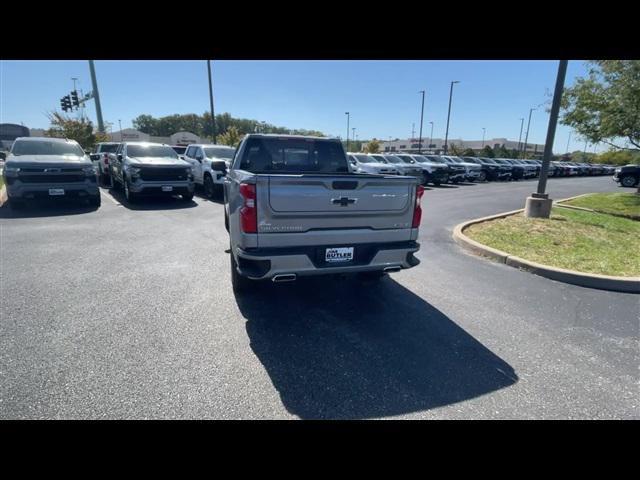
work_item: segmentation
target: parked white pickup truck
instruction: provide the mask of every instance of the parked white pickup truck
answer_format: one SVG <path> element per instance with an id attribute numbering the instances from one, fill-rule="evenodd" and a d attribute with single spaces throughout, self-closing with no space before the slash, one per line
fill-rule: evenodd
<path id="1" fill-rule="evenodd" d="M 418 265 L 419 261 L 413 254 L 420 249 L 417 241 L 422 212 L 420 202 L 424 189 L 415 177 L 351 172 L 346 154 L 339 139 L 305 136 L 248 134 L 242 141 L 224 182 L 225 224 L 230 236 L 231 279 L 235 291 L 250 289 L 257 280 L 267 279 L 275 282 L 292 281 L 300 276 L 358 272 L 361 277 L 376 278 Z"/>
<path id="2" fill-rule="evenodd" d="M 100 182 L 104 185 L 111 184 L 109 164 L 109 153 L 115 153 L 121 143 L 117 142 L 104 142 L 96 144 L 96 150 L 94 154 L 90 154 L 91 160 L 97 162 L 98 170 L 98 175 Z"/>
<path id="3" fill-rule="evenodd" d="M 203 187 L 205 195 L 210 198 L 222 191 L 222 187 L 226 173 L 229 168 L 235 153 L 235 149 L 231 147 L 223 145 L 207 144 L 191 144 L 187 148 L 184 154 L 183 159 L 191 164 L 195 183 Z"/>

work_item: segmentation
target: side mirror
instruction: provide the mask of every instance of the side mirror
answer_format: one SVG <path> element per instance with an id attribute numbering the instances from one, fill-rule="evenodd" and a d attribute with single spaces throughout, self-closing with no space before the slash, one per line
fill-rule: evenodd
<path id="1" fill-rule="evenodd" d="M 122 154 L 118 154 L 117 156 L 117 160 L 120 161 L 122 161 L 123 157 L 122 158 Z"/>
<path id="2" fill-rule="evenodd" d="M 201 156 L 196 156 L 195 159 L 200 163 L 202 163 L 203 157 Z"/>

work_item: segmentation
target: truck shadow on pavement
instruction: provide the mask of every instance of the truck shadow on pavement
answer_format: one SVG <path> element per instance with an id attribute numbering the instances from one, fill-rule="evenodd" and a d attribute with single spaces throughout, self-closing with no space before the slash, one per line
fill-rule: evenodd
<path id="1" fill-rule="evenodd" d="M 511 367 L 434 307 L 389 277 L 374 285 L 365 285 L 352 278 L 336 279 L 300 279 L 297 284 L 260 285 L 252 293 L 235 296 L 244 317 L 251 348 L 265 367 L 285 406 L 289 412 L 304 419 L 359 419 L 385 417 L 423 411 L 471 399 L 513 385 L 519 379 Z"/>
<path id="2" fill-rule="evenodd" d="M 88 205 L 82 201 L 76 199 L 70 200 L 65 199 L 54 201 L 28 201 L 25 207 L 18 210 L 11 208 L 7 202 L 0 209 L 0 218 L 6 219 L 13 218 L 31 218 L 50 217 L 75 215 L 92 213 L 97 211 L 98 207 Z"/>
<path id="3" fill-rule="evenodd" d="M 197 207 L 199 205 L 192 200 L 188 202 L 177 196 L 157 195 L 142 196 L 137 198 L 134 203 L 128 202 L 123 191 L 113 188 L 104 191 L 106 195 L 109 195 L 123 206 L 131 210 L 171 210 Z"/>

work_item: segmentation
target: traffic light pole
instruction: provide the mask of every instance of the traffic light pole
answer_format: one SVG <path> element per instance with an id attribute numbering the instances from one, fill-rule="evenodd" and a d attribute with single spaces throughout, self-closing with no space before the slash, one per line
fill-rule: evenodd
<path id="1" fill-rule="evenodd" d="M 102 133 L 105 132 L 102 114 L 99 94 L 96 77 L 94 64 L 93 60 L 89 60 L 89 64 L 91 76 L 93 92 L 95 102 L 97 119 L 98 123 L 98 131 Z"/>

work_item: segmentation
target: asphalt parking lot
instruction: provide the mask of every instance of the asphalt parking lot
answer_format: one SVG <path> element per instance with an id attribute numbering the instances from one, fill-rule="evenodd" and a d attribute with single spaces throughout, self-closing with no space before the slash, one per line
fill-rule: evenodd
<path id="1" fill-rule="evenodd" d="M 427 419 L 510 418 L 640 418 L 638 382 L 640 296 L 601 291 L 556 282 L 467 254 L 451 238 L 452 227 L 465 220 L 523 207 L 526 195 L 535 190 L 535 181 L 432 187 L 424 195 L 418 267 L 395 274 L 376 285 L 365 286 L 350 278 L 300 280 L 296 284 L 264 285 L 251 294 L 236 298 L 232 293 L 222 204 L 196 196 L 192 202 L 170 199 L 147 200 L 129 207 L 121 194 L 102 189 L 102 206 L 97 210 L 72 204 L 30 208 L 20 213 L 0 207 L 1 278 L 0 293 L 0 418 L 211 418 L 215 419 L 338 418 L 423 418 Z M 622 190 L 608 177 L 550 178 L 547 188 L 554 199 L 590 192 Z"/>

